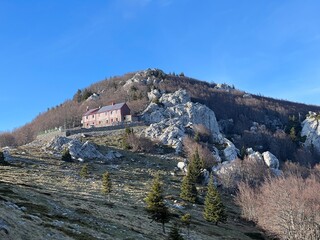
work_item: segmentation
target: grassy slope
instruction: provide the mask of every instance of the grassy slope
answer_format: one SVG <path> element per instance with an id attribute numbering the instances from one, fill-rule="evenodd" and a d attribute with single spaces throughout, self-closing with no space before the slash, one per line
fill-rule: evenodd
<path id="1" fill-rule="evenodd" d="M 15 150 L 12 166 L 0 166 L 1 181 L 0 186 L 0 217 L 8 227 L 9 235 L 4 230 L 0 230 L 0 239 L 138 239 L 165 239 L 166 235 L 162 233 L 160 224 L 150 221 L 144 209 L 144 200 L 154 173 L 159 170 L 163 177 L 167 202 L 175 216 L 166 228 L 169 232 L 169 226 L 183 214 L 190 211 L 192 218 L 190 233 L 190 239 L 264 239 L 261 232 L 252 225 L 241 220 L 239 216 L 239 209 L 233 204 L 231 196 L 223 195 L 229 217 L 228 223 L 215 226 L 204 221 L 202 217 L 202 205 L 187 205 L 184 210 L 179 210 L 172 207 L 174 199 L 179 201 L 179 188 L 181 181 L 181 176 L 172 176 L 170 172 L 179 160 L 172 156 L 167 156 L 138 154 L 119 150 L 125 157 L 106 164 L 90 163 L 90 179 L 82 179 L 78 176 L 82 165 L 78 163 L 64 163 L 57 159 L 50 158 L 37 146 L 28 146 Z M 100 194 L 101 175 L 106 170 L 110 172 L 114 188 L 113 192 L 107 197 Z M 108 142 L 115 145 L 119 140 L 113 134 L 108 137 L 99 137 L 91 138 L 92 141 L 100 142 Z M 101 150 L 106 150 L 106 146 L 100 145 Z M 182 233 L 186 234 L 187 230 L 182 228 Z"/>

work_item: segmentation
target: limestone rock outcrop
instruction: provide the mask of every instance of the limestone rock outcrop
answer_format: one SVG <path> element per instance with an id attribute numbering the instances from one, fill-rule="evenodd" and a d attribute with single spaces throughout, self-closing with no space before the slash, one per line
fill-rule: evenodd
<path id="1" fill-rule="evenodd" d="M 98 149 L 96 145 L 87 141 L 84 143 L 77 139 L 72 139 L 64 137 L 54 137 L 45 147 L 46 149 L 54 151 L 53 152 L 53 154 L 57 155 L 57 153 L 61 153 L 64 149 L 68 149 L 73 159 L 77 159 L 82 161 L 83 159 L 88 160 L 96 160 L 94 159 L 103 160 L 109 160 L 121 157 L 121 154 L 117 152 L 111 151 L 110 151 L 106 154 L 101 153 Z"/>
<path id="2" fill-rule="evenodd" d="M 161 141 L 163 144 L 170 145 L 175 148 L 177 152 L 181 152 L 182 140 L 185 134 L 185 130 L 186 126 L 191 126 L 195 124 L 201 124 L 211 131 L 212 137 L 216 142 L 221 142 L 223 141 L 214 112 L 206 106 L 199 103 L 194 103 L 190 101 L 190 97 L 185 90 L 179 90 L 173 93 L 163 94 L 159 99 L 159 103 L 150 103 L 149 105 L 142 114 L 142 119 L 151 125 L 144 131 L 144 135 L 152 139 Z"/>
<path id="3" fill-rule="evenodd" d="M 309 147 L 311 146 L 315 147 L 313 148 L 320 153 L 320 115 L 313 112 L 309 112 L 309 114 L 307 118 L 302 122 L 302 127 L 301 136 L 303 137 L 305 136 L 306 138 L 305 145 Z"/>

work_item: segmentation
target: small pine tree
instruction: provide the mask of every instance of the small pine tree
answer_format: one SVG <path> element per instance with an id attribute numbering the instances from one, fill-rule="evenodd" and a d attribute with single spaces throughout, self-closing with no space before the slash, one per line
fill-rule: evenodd
<path id="1" fill-rule="evenodd" d="M 83 165 L 82 169 L 81 167 L 80 176 L 83 178 L 88 178 L 89 175 L 88 164 L 84 164 L 86 165 Z"/>
<path id="2" fill-rule="evenodd" d="M 192 157 L 189 165 L 188 166 L 188 170 L 187 175 L 190 175 L 191 178 L 194 183 L 198 183 L 201 182 L 201 171 L 204 165 L 203 159 L 201 159 L 197 148 L 196 150 Z"/>
<path id="3" fill-rule="evenodd" d="M 297 141 L 297 137 L 295 127 L 292 127 L 290 130 L 290 137 L 293 142 L 296 142 Z"/>
<path id="4" fill-rule="evenodd" d="M 196 132 L 194 136 L 194 140 L 197 142 L 200 142 L 200 136 L 199 132 Z"/>
<path id="5" fill-rule="evenodd" d="M 63 162 L 64 161 L 67 162 L 71 162 L 72 161 L 72 157 L 69 151 L 70 150 L 66 148 L 63 153 L 61 158 Z"/>
<path id="6" fill-rule="evenodd" d="M 130 144 L 128 142 L 128 138 L 131 134 L 135 134 L 133 133 L 133 129 L 128 127 L 125 128 L 125 133 L 123 134 L 122 141 L 122 148 L 125 149 L 130 149 Z"/>
<path id="7" fill-rule="evenodd" d="M 246 150 L 245 146 L 242 146 L 241 150 L 240 151 L 240 158 L 243 160 L 245 158 L 246 154 Z"/>
<path id="8" fill-rule="evenodd" d="M 227 219 L 227 216 L 225 212 L 225 208 L 223 204 L 219 193 L 214 185 L 213 180 L 213 176 L 211 173 L 210 179 L 207 190 L 207 193 L 205 199 L 203 216 L 206 221 L 213 222 L 214 222 L 217 226 L 219 221 L 220 222 L 225 223 Z"/>
<path id="9" fill-rule="evenodd" d="M 162 183 L 161 183 L 159 174 L 157 174 L 153 181 L 153 183 L 150 191 L 145 199 L 145 201 L 147 205 L 146 209 L 149 213 L 151 215 L 151 219 L 157 222 L 162 223 L 162 227 L 164 234 L 165 232 L 165 223 L 169 222 L 170 214 L 170 213 L 164 202 L 163 192 L 162 187 Z"/>
<path id="10" fill-rule="evenodd" d="M 107 171 L 103 174 L 102 179 L 102 193 L 106 194 L 110 193 L 112 189 L 112 185 L 109 172 Z"/>
<path id="11" fill-rule="evenodd" d="M 8 163 L 5 161 L 5 157 L 3 152 L 1 150 L 0 152 L 0 165 L 5 165 Z"/>
<path id="12" fill-rule="evenodd" d="M 170 240 L 183 240 L 184 238 L 180 235 L 178 226 L 176 225 L 178 224 L 174 224 L 172 228 L 171 229 L 171 230 L 167 239 Z"/>
<path id="13" fill-rule="evenodd" d="M 181 188 L 180 197 L 184 200 L 193 203 L 195 203 L 197 199 L 197 190 L 194 182 L 190 174 L 188 172 L 187 175 L 183 177 Z"/>
<path id="14" fill-rule="evenodd" d="M 189 236 L 189 230 L 191 222 L 191 215 L 188 213 L 187 213 L 181 217 L 181 221 L 184 226 L 186 226 L 188 233 L 188 238 Z"/>

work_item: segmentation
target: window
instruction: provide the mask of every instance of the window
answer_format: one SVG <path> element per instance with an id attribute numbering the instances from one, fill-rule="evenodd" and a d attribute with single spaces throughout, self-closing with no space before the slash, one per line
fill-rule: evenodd
<path id="1" fill-rule="evenodd" d="M 111 117 L 111 122 L 112 124 L 113 120 Z"/>
<path id="2" fill-rule="evenodd" d="M 86 116 L 86 119 L 88 119 L 88 116 Z"/>
<path id="3" fill-rule="evenodd" d="M 118 118 L 116 118 L 116 122 L 118 122 Z"/>
<path id="4" fill-rule="evenodd" d="M 94 116 L 96 115 L 92 115 L 92 118 L 96 117 Z"/>
<path id="5" fill-rule="evenodd" d="M 106 120 L 107 125 L 108 124 L 108 120 Z"/>

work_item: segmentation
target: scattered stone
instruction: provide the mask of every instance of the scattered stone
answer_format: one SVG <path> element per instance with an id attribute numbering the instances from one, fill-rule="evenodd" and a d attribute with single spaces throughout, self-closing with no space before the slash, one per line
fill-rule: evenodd
<path id="1" fill-rule="evenodd" d="M 180 171 L 187 172 L 187 161 L 186 160 L 182 162 L 178 162 L 177 167 Z"/>
<path id="2" fill-rule="evenodd" d="M 271 152 L 267 151 L 263 153 L 262 156 L 264 160 L 264 161 L 268 167 L 274 169 L 278 169 L 279 167 L 279 161 Z"/>

